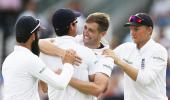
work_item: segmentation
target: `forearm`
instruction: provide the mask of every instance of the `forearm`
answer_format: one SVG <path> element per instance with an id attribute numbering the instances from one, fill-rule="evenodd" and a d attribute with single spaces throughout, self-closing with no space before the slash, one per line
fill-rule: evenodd
<path id="1" fill-rule="evenodd" d="M 40 51 L 44 53 L 49 55 L 56 56 L 64 57 L 65 53 L 65 50 L 62 49 L 56 46 L 52 43 L 52 39 L 40 39 L 39 41 L 39 45 Z"/>
<path id="2" fill-rule="evenodd" d="M 39 88 L 45 93 L 47 93 L 48 87 L 46 83 L 40 80 L 39 83 Z"/>
<path id="3" fill-rule="evenodd" d="M 115 62 L 125 73 L 135 81 L 136 81 L 138 74 L 138 69 L 135 68 L 130 65 L 124 61 L 120 59 L 116 62 Z"/>
<path id="4" fill-rule="evenodd" d="M 46 68 L 41 74 L 39 77 L 42 81 L 46 82 L 47 84 L 52 86 L 57 89 L 62 89 L 66 88 L 67 84 L 68 85 L 71 78 L 73 74 L 73 70 L 74 70 L 73 66 L 69 64 L 64 64 L 63 70 L 61 74 L 59 75 L 56 74 L 49 69 Z"/>
<path id="5" fill-rule="evenodd" d="M 74 78 L 72 78 L 69 84 L 70 85 L 76 89 L 86 94 L 91 94 L 89 95 L 97 96 L 101 93 L 100 88 L 101 87 L 99 87 L 95 84 L 92 82 L 88 82 L 84 81 Z"/>
<path id="6" fill-rule="evenodd" d="M 107 49 L 103 51 L 103 55 L 104 53 L 107 57 L 111 57 L 114 61 L 114 63 L 118 65 L 125 73 L 135 81 L 136 81 L 138 74 L 138 69 L 135 68 L 127 63 L 123 60 L 118 57 L 112 50 L 108 49 Z"/>

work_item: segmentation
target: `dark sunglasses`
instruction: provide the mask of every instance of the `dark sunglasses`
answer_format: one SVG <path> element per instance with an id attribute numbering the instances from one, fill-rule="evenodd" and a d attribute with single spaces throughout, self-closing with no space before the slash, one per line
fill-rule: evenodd
<path id="1" fill-rule="evenodd" d="M 147 25 L 147 24 L 143 19 L 138 16 L 132 15 L 131 17 L 130 15 L 129 22 L 139 23 L 137 24 L 143 24 Z"/>

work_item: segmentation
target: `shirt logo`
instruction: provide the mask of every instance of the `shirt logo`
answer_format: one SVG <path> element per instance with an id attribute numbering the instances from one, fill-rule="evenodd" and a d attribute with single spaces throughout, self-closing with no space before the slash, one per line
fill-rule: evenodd
<path id="1" fill-rule="evenodd" d="M 144 69 L 145 65 L 145 59 L 143 58 L 141 62 L 141 69 Z"/>
<path id="2" fill-rule="evenodd" d="M 164 61 L 165 61 L 163 58 L 159 57 L 153 57 L 153 59 Z"/>
<path id="3" fill-rule="evenodd" d="M 111 70 L 112 70 L 112 67 L 108 65 L 104 64 L 103 65 L 103 66 Z"/>
<path id="4" fill-rule="evenodd" d="M 94 60 L 94 64 L 98 63 L 97 59 L 95 62 Z"/>
<path id="5" fill-rule="evenodd" d="M 41 73 L 47 68 L 45 68 L 45 67 L 43 68 L 38 72 Z"/>

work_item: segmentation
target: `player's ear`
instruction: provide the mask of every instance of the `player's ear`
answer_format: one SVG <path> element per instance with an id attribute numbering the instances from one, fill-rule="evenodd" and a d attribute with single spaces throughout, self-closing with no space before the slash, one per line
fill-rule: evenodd
<path id="1" fill-rule="evenodd" d="M 35 40 L 35 33 L 32 33 L 31 38 L 33 40 Z"/>
<path id="2" fill-rule="evenodd" d="M 105 36 L 107 32 L 105 31 L 100 33 L 102 36 Z"/>

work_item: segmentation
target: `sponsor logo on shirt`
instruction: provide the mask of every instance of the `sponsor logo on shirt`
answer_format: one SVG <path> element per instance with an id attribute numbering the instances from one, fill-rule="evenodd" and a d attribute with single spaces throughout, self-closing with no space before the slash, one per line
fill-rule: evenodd
<path id="1" fill-rule="evenodd" d="M 99 61 L 96 61 L 98 60 L 94 61 L 94 65 L 95 64 Z"/>
<path id="2" fill-rule="evenodd" d="M 45 67 L 41 69 L 39 73 L 42 73 L 46 68 Z"/>
<path id="3" fill-rule="evenodd" d="M 103 66 L 111 70 L 112 70 L 112 67 L 108 65 L 104 64 L 103 65 Z"/>
<path id="4" fill-rule="evenodd" d="M 165 61 L 163 58 L 159 57 L 153 57 L 153 59 L 158 60 Z"/>

